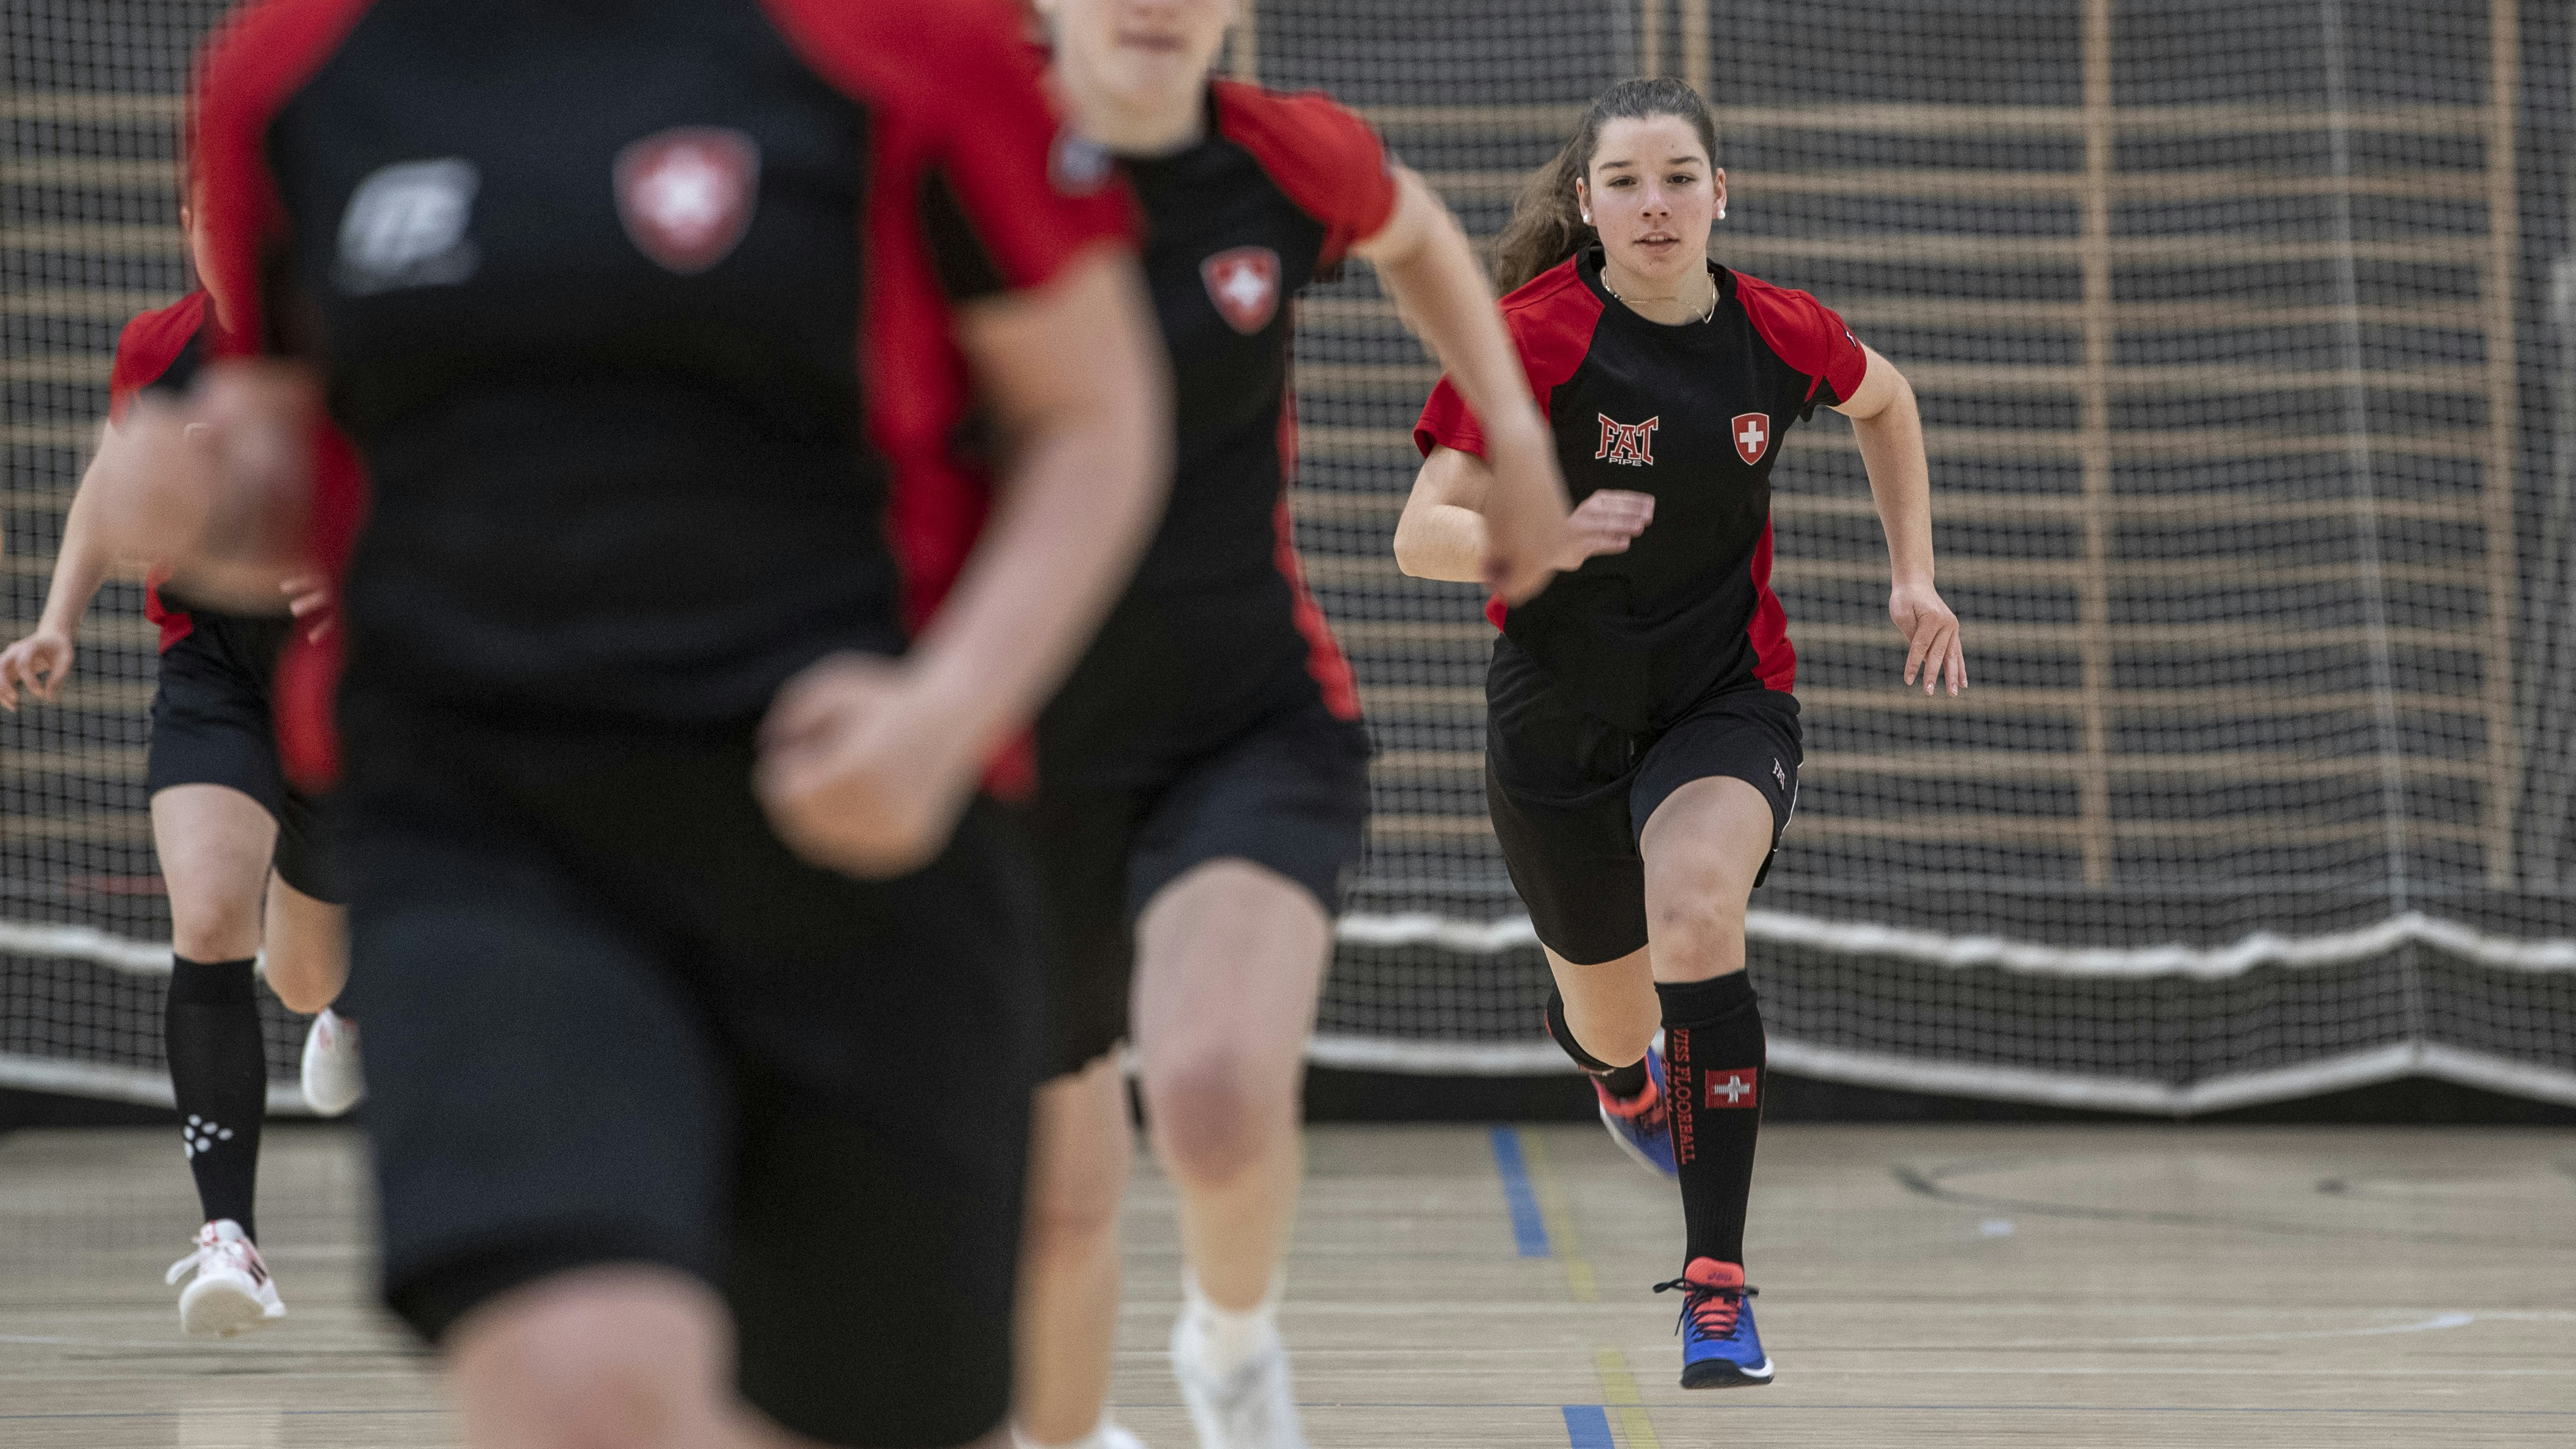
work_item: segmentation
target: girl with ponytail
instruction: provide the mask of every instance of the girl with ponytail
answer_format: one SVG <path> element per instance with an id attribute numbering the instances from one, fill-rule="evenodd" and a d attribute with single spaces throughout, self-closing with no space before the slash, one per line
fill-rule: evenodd
<path id="1" fill-rule="evenodd" d="M 1687 1234 L 1681 1276 L 1656 1288 L 1681 1292 L 1684 1387 L 1764 1385 L 1774 1376 L 1748 1304 L 1742 1242 L 1764 1075 L 1764 1031 L 1745 969 L 1745 913 L 1794 808 L 1802 744 L 1793 652 L 1771 578 L 1770 486 L 1780 434 L 1824 404 L 1852 418 L 1889 547 L 1892 620 L 1909 645 L 1903 678 L 1965 687 L 1958 621 L 1933 586 L 1928 470 L 1916 400 L 1902 375 L 1815 298 L 1716 265 L 1707 241 L 1727 202 L 1711 113 L 1696 92 L 1674 80 L 1625 80 L 1601 95 L 1558 157 L 1531 177 L 1495 252 L 1504 311 L 1577 507 L 1554 582 L 1526 602 L 1488 605 L 1499 637 L 1488 674 L 1487 798 L 1496 833 L 1555 976 L 1546 1022 L 1559 1045 L 1594 1077 L 1603 1120 L 1624 1151 L 1680 1184 Z M 1416 425 L 1424 463 L 1394 539 L 1399 566 L 1419 578 L 1476 579 L 1491 470 L 1480 417 L 1444 377 Z"/>

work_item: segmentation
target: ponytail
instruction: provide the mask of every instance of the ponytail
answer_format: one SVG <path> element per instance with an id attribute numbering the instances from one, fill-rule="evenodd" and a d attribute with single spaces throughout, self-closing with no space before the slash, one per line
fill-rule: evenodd
<path id="1" fill-rule="evenodd" d="M 1693 125 L 1714 166 L 1717 147 L 1713 115 L 1698 92 L 1678 79 L 1624 79 L 1604 91 L 1588 109 L 1578 129 L 1553 160 L 1533 172 L 1522 186 L 1511 218 L 1496 241 L 1494 259 L 1495 285 L 1506 295 L 1594 243 L 1598 232 L 1582 219 L 1575 184 L 1585 176 L 1607 121 L 1672 115 Z"/>

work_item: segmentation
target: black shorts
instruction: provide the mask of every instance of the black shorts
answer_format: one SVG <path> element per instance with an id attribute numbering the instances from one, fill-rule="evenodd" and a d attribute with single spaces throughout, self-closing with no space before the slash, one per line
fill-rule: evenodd
<path id="1" fill-rule="evenodd" d="M 341 791 L 352 886 L 352 984 L 366 1042 L 386 1300 L 429 1339 L 495 1294 L 563 1270 L 603 1264 L 660 1264 L 721 1291 L 737 1327 L 742 1393 L 789 1428 L 828 1444 L 954 1444 L 989 1433 L 1005 1417 L 1028 1114 L 1041 1033 L 1035 880 L 983 801 L 934 864 L 894 882 L 863 883 L 802 863 L 773 834 L 750 789 L 754 755 L 747 733 L 711 740 L 502 729 L 343 709 L 353 773 Z"/>
<path id="2" fill-rule="evenodd" d="M 1648 945 L 1640 838 L 1656 807 L 1685 784 L 1710 776 L 1742 779 L 1760 790 L 1773 807 L 1773 854 L 1794 810 L 1802 751 L 1798 703 L 1792 694 L 1755 687 L 1712 694 L 1669 726 L 1631 735 L 1578 709 L 1523 657 L 1504 644 L 1490 676 L 1486 786 L 1490 813 L 1510 876 L 1544 945 L 1573 964 L 1595 964 L 1624 957 Z M 1772 859 L 1767 857 L 1755 884 L 1766 878 Z"/>
<path id="3" fill-rule="evenodd" d="M 1103 771 L 1113 783 L 1064 778 L 1068 771 L 1051 771 L 1023 815 L 1046 885 L 1052 970 L 1053 1068 L 1059 1074 L 1078 1070 L 1116 1045 L 1128 1034 L 1136 922 L 1156 893 L 1197 864 L 1223 858 L 1245 859 L 1281 874 L 1309 891 L 1328 917 L 1339 915 L 1344 877 L 1360 860 L 1369 805 L 1367 733 L 1358 721 L 1336 718 L 1317 701 L 1271 717 L 1199 753 L 1150 766 Z"/>
<path id="4" fill-rule="evenodd" d="M 326 844 L 326 819 L 321 800 L 289 787 L 278 759 L 270 694 L 278 656 L 292 628 L 292 619 L 237 616 L 192 610 L 190 632 L 161 652 L 146 759 L 147 795 L 181 784 L 223 785 L 250 796 L 271 814 L 278 826 L 273 862 L 278 875 L 302 894 L 333 904 L 347 899 Z"/>

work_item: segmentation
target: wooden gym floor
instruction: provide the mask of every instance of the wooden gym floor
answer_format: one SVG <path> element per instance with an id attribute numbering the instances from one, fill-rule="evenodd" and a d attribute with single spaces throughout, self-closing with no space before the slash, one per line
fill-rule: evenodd
<path id="1" fill-rule="evenodd" d="M 1749 1257 L 1779 1382 L 1768 1389 L 1689 1395 L 1674 1387 L 1673 1299 L 1646 1290 L 1677 1267 L 1678 1203 L 1591 1128 L 1319 1128 L 1286 1319 L 1315 1444 L 1414 1449 L 1639 1449 L 1691 1445 L 2535 1445 L 2576 1443 L 2576 1133 L 2466 1129 L 1869 1128 L 1784 1125 L 1765 1133 Z M 12 1449 L 361 1449 L 453 1443 L 431 1366 L 369 1306 L 362 1149 L 344 1129 L 274 1130 L 263 1180 L 263 1236 L 292 1312 L 286 1323 L 229 1344 L 183 1340 L 160 1273 L 182 1251 L 193 1208 L 177 1146 L 164 1131 L 23 1132 L 0 1140 L 0 1445 Z M 1115 1390 L 1122 1418 L 1159 1449 L 1190 1449 L 1159 1350 L 1177 1299 L 1171 1199 L 1150 1179 L 1132 1195 L 1127 1231 L 1131 1286 Z"/>

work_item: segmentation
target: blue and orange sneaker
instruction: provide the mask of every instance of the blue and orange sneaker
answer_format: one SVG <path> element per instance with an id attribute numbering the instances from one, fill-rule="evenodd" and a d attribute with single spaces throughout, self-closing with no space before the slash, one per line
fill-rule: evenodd
<path id="1" fill-rule="evenodd" d="M 1636 1096 L 1625 1100 L 1614 1097 L 1596 1076 L 1594 1083 L 1599 1100 L 1601 1120 L 1624 1153 L 1641 1165 L 1669 1179 L 1677 1177 L 1677 1166 L 1670 1134 L 1665 1065 L 1660 1045 L 1651 1047 L 1646 1060 L 1648 1086 Z"/>
<path id="2" fill-rule="evenodd" d="M 1745 1284 L 1742 1266 L 1704 1257 L 1690 1261 L 1682 1278 L 1656 1285 L 1655 1292 L 1678 1291 L 1685 1293 L 1678 1330 L 1683 1336 L 1684 1367 L 1680 1383 L 1685 1389 L 1711 1389 L 1765 1385 L 1773 1380 L 1773 1367 L 1759 1341 L 1749 1300 L 1759 1291 Z"/>

